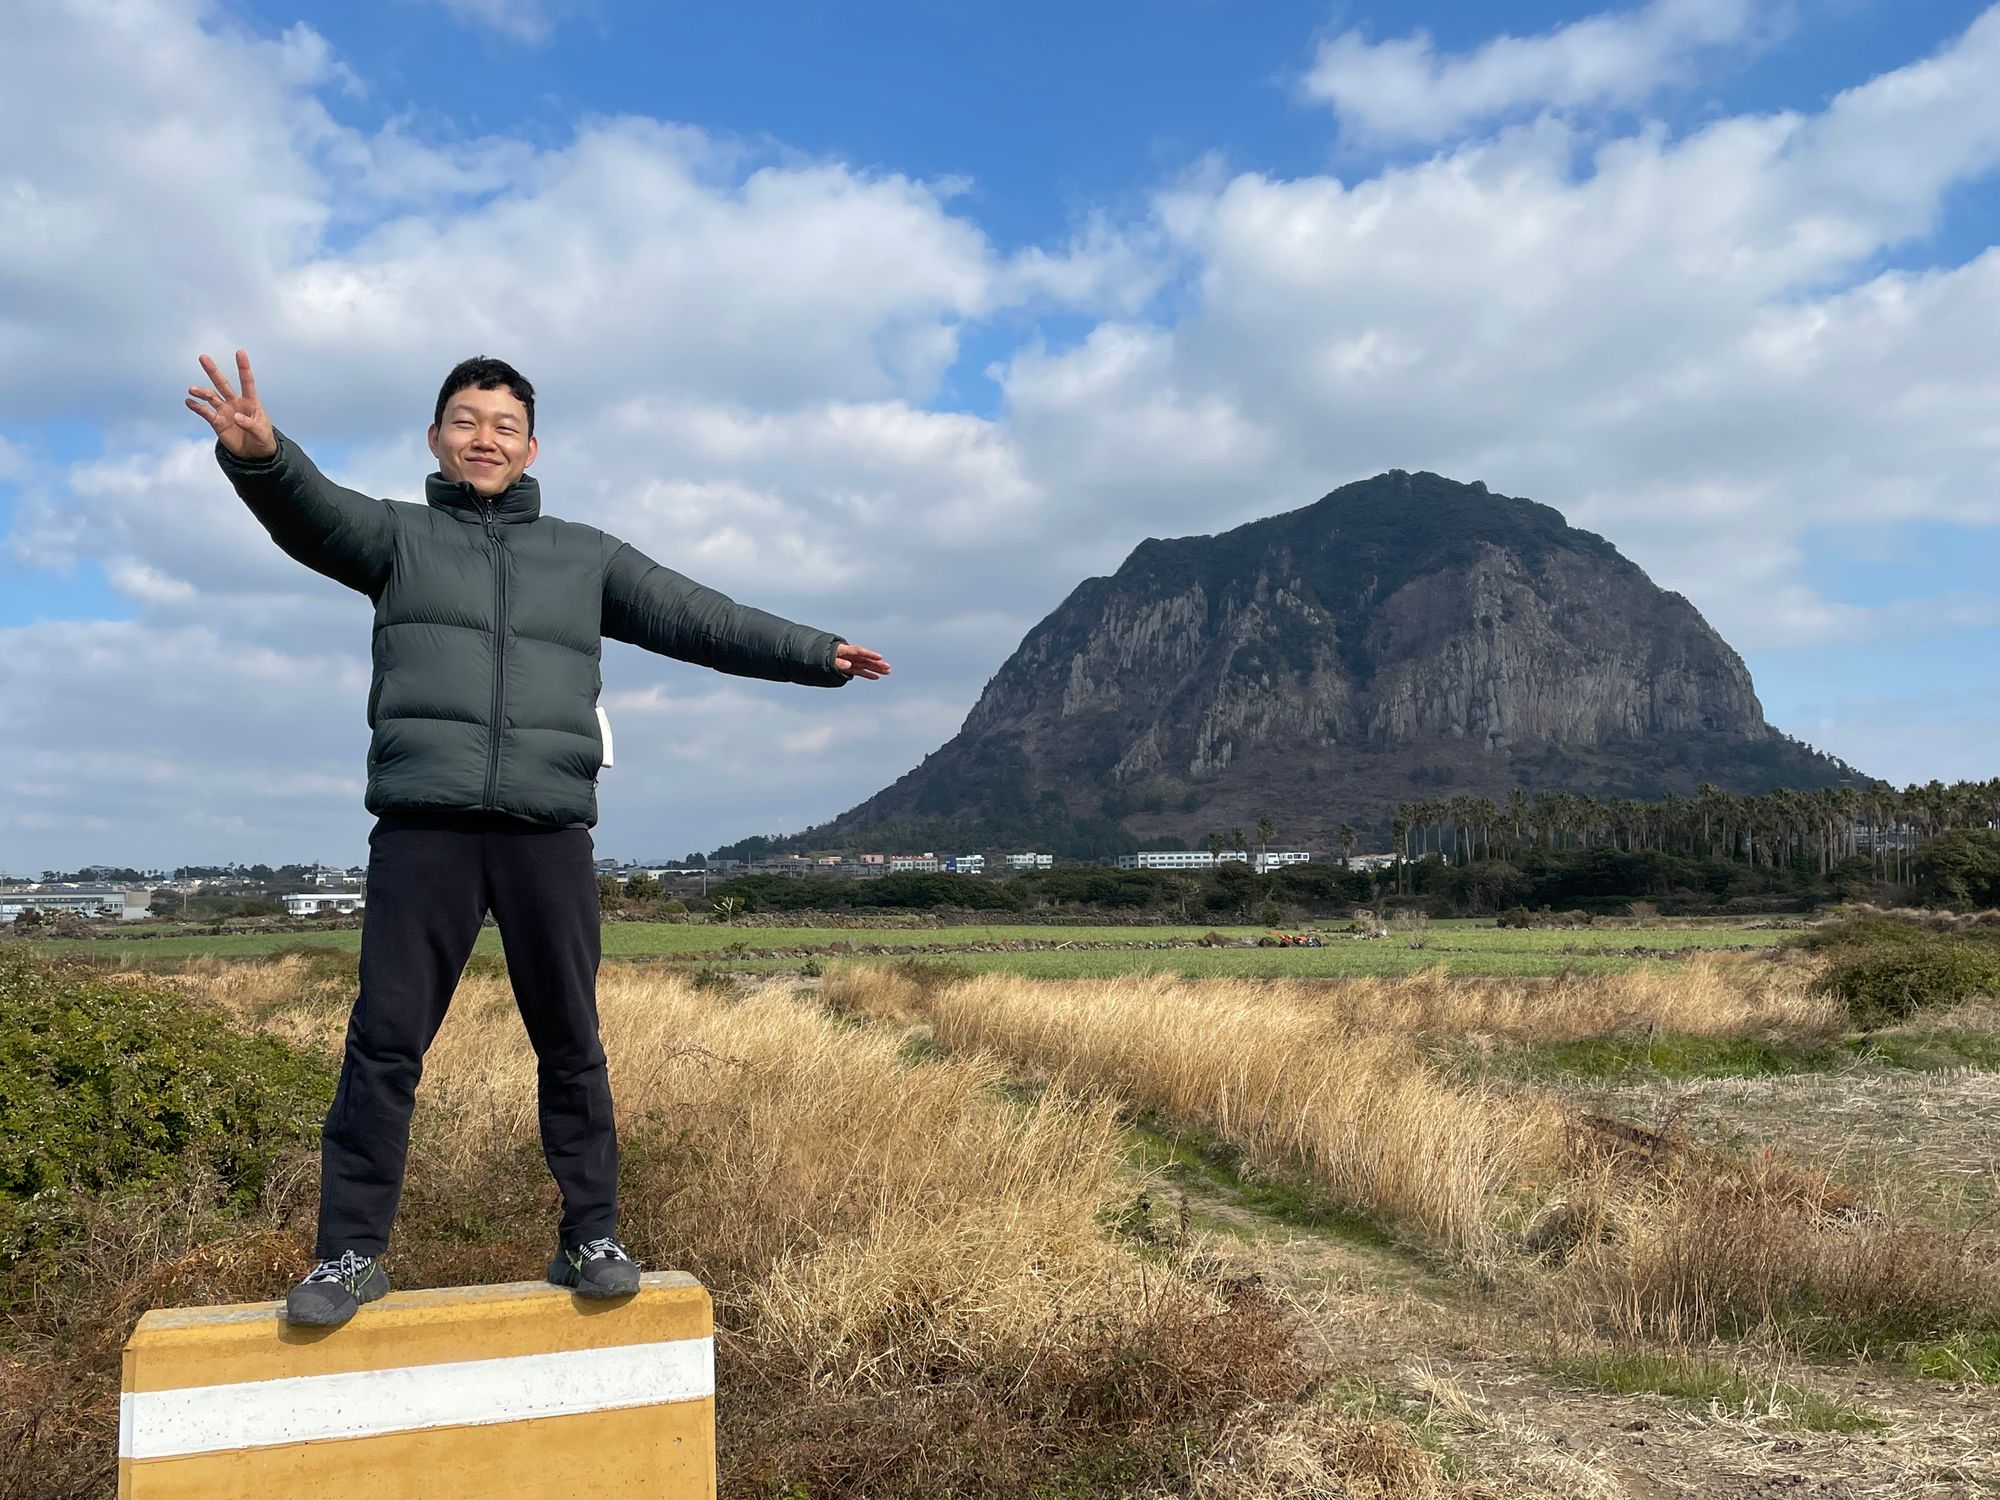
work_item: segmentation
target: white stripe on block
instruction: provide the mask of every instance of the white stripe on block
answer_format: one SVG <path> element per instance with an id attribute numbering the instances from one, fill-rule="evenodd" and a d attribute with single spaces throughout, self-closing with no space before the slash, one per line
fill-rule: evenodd
<path id="1" fill-rule="evenodd" d="M 699 1399 L 715 1394 L 713 1339 L 708 1337 L 668 1342 L 125 1394 L 121 1400 L 119 1457 L 137 1460 L 459 1426 L 483 1425 Z"/>

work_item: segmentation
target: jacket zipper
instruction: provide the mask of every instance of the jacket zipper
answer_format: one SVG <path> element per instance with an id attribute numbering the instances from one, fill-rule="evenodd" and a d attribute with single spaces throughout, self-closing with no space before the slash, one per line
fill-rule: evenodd
<path id="1" fill-rule="evenodd" d="M 507 604 L 505 546 L 499 541 L 491 506 L 482 502 L 481 507 L 484 528 L 493 557 L 495 574 L 495 621 L 494 666 L 487 777 L 482 803 L 484 810 L 494 810 L 501 749 L 504 703 L 504 656 L 507 626 Z"/>

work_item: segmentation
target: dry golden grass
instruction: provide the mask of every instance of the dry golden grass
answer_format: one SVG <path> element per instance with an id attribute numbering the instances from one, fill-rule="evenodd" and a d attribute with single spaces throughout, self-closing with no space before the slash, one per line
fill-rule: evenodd
<path id="1" fill-rule="evenodd" d="M 910 1067 L 888 1035 L 842 1026 L 772 986 L 733 1003 L 655 969 L 607 973 L 599 1002 L 619 1110 L 637 1151 L 656 1153 L 670 1180 L 645 1186 L 632 1198 L 624 1227 L 658 1257 L 696 1267 L 740 1315 L 736 1326 L 761 1343 L 781 1345 L 817 1378 L 833 1372 L 895 1381 L 942 1358 L 978 1363 L 1056 1344 L 1104 1321 L 1131 1317 L 1149 1300 L 1148 1269 L 1106 1241 L 1096 1219 L 1119 1193 L 1115 1122 L 1109 1107 L 1050 1097 L 1024 1111 L 1001 1097 L 997 1063 L 957 1058 Z M 428 1063 L 418 1109 L 432 1176 L 463 1178 L 480 1162 L 536 1142 L 535 1068 L 504 980 L 467 981 Z"/>
<path id="2" fill-rule="evenodd" d="M 1266 1500 L 1271 1497 L 1340 1497 L 1344 1500 L 1432 1499 L 1466 1492 L 1466 1488 L 1448 1481 L 1438 1460 L 1413 1440 L 1408 1428 L 1393 1422 L 1360 1422 L 1324 1408 L 1271 1408 L 1251 1406 L 1239 1412 L 1221 1434 L 1215 1448 L 1193 1467 L 1186 1489 L 1174 1492 L 1194 1500 Z"/>
<path id="3" fill-rule="evenodd" d="M 1406 982 L 1407 990 L 1387 993 L 1377 1005 L 1355 1011 L 1368 1024 L 1447 1035 L 1485 1032 L 1524 1042 L 1554 1042 L 1646 1027 L 1663 1033 L 1723 1037 L 1770 1031 L 1812 1036 L 1838 1031 L 1847 1023 L 1841 1006 L 1813 989 L 1814 967 L 1798 961 L 1775 962 L 1762 954 L 1747 962 L 1728 955 L 1704 955 L 1669 968 L 1563 976 L 1552 979 L 1450 979 L 1437 969 Z"/>
<path id="4" fill-rule="evenodd" d="M 1719 1337 L 1746 1338 L 1807 1354 L 1877 1352 L 1961 1330 L 2000 1327 L 2000 1246 L 1989 1231 L 1953 1230 L 1869 1210 L 1817 1172 L 1772 1155 L 1729 1161 L 1694 1154 L 1639 1173 L 1607 1163 L 1579 1164 L 1556 1203 L 1566 1224 L 1559 1269 L 1539 1291 L 1553 1317 L 1585 1317 L 1613 1336 L 1698 1346 Z"/>
<path id="5" fill-rule="evenodd" d="M 1492 1268 L 1509 1260 L 1542 1309 L 1627 1337 L 1689 1341 L 1750 1334 L 1810 1350 L 1865 1349 L 2000 1322 L 2000 1277 L 1992 1234 L 1951 1233 L 1895 1216 L 1833 1188 L 1822 1174 L 1772 1158 L 1733 1160 L 1640 1132 L 1606 1135 L 1538 1089 L 1490 1087 L 1447 1074 L 1415 1045 L 1418 1035 L 1489 1033 L 1542 1042 L 1605 1034 L 1644 1024 L 1685 1034 L 1826 1033 L 1838 1023 L 1801 965 L 1695 963 L 1681 969 L 1542 981 L 1451 980 L 1440 974 L 1322 984 L 1186 981 L 1154 976 L 1044 984 L 997 975 L 938 980 L 917 970 L 842 969 L 828 980 L 829 1001 L 845 1011 L 929 1024 L 948 1048 L 994 1053 L 1035 1074 L 1206 1130 L 1263 1158 L 1301 1168 L 1334 1197 Z"/>
<path id="6" fill-rule="evenodd" d="M 1129 1191 L 1112 1103 L 1050 1091 L 1025 1106 L 1006 1093 L 1000 1061 L 975 1055 L 912 1060 L 885 1030 L 854 1026 L 776 987 L 723 995 L 654 968 L 606 970 L 599 999 L 625 1145 L 624 1234 L 643 1260 L 697 1273 L 717 1299 L 724 1495 L 857 1496 L 1201 1494 L 1252 1500 L 1304 1492 L 1287 1475 L 1324 1476 L 1332 1493 L 1421 1497 L 1442 1492 L 1434 1463 L 1408 1440 L 1299 1403 L 1313 1375 L 1271 1302 L 1186 1252 L 1142 1256 L 1103 1227 Z M 38 1363 L 0 1363 L 0 1392 L 51 1415 L 32 1424 L 0 1423 L 0 1491 L 88 1455 L 90 1470 L 50 1495 L 96 1495 L 115 1414 L 115 1349 L 144 1304 L 276 1296 L 304 1263 L 311 1177 L 300 1172 L 247 1220 L 197 1190 L 181 1225 L 139 1198 L 102 1203 L 60 1317 L 11 1301 L 12 1346 L 42 1350 Z M 475 973 L 462 984 L 420 1088 L 410 1178 L 388 1260 L 400 1286 L 534 1277 L 547 1256 L 557 1206 L 537 1149 L 534 1063 L 504 979 Z M 286 957 L 265 964 L 193 965 L 179 986 L 308 1046 L 335 1046 L 344 1022 L 341 975 Z M 1225 1470 L 1206 1458 L 1226 1445 L 1240 1460 Z"/>
<path id="7" fill-rule="evenodd" d="M 1302 1398 L 1313 1373 L 1271 1301 L 1185 1244 L 1139 1251 L 1105 1229 L 1128 1196 L 1117 1111 L 1134 1105 L 1205 1129 L 1503 1280 L 1542 1326 L 1568 1318 L 1620 1339 L 1691 1341 L 1747 1335 L 1814 1349 L 1869 1347 L 1993 1317 L 2000 1301 L 1991 1243 L 1911 1224 L 1836 1193 L 1807 1166 L 1608 1146 L 1543 1091 L 1478 1083 L 1436 1060 L 1439 1036 L 1551 1042 L 1642 1028 L 1711 1035 L 1820 1032 L 1836 1024 L 1798 966 L 1761 960 L 1559 980 L 1185 981 L 1156 975 L 1062 984 L 905 966 L 835 970 L 814 1002 L 783 985 L 719 993 L 659 967 L 607 967 L 599 995 L 625 1146 L 625 1233 L 644 1260 L 695 1271 L 718 1301 L 725 1495 L 843 1496 L 1057 1494 L 1264 1500 L 1303 1494 L 1411 1497 L 1469 1493 L 1401 1428 Z M 98 1453 L 115 1406 L 115 1348 L 143 1304 L 275 1296 L 298 1268 L 311 1215 L 309 1159 L 247 1217 L 196 1191 L 179 1214 L 149 1200 L 106 1200 L 86 1235 L 68 1311 L 27 1307 L 17 1317 L 62 1363 L 0 1360 L 0 1404 L 43 1413 L 1 1475 L 48 1473 L 55 1453 Z M 504 979 L 485 967 L 467 977 L 428 1064 L 392 1265 L 401 1286 L 535 1277 L 545 1258 L 557 1208 L 536 1141 L 534 1064 Z M 336 1047 L 353 979 L 338 963 L 296 954 L 257 963 L 194 963 L 172 982 L 304 1047 Z M 926 1026 L 943 1051 L 910 1045 L 909 1025 Z M 1048 1085 L 1021 1103 L 1020 1076 Z"/>
<path id="8" fill-rule="evenodd" d="M 997 974 L 973 977 L 923 996 L 913 976 L 849 969 L 837 980 L 837 1003 L 874 1014 L 921 1014 L 955 1052 L 989 1052 L 1052 1078 L 1061 1087 L 1107 1096 L 1197 1126 L 1262 1158 L 1299 1162 L 1334 1196 L 1461 1252 L 1491 1251 L 1500 1202 L 1524 1182 L 1547 1174 L 1561 1154 L 1563 1115 L 1539 1095 L 1512 1096 L 1450 1079 L 1401 1034 L 1365 1027 L 1311 986 L 1198 981 L 1139 975 L 1109 981 L 1039 984 Z"/>
<path id="9" fill-rule="evenodd" d="M 1519 1042 L 1563 1041 L 1634 1029 L 1703 1036 L 1731 1036 L 1767 1031 L 1816 1036 L 1844 1026 L 1844 1010 L 1814 989 L 1815 965 L 1789 956 L 1782 962 L 1761 954 L 1748 962 L 1734 955 L 1701 955 L 1669 968 L 1543 977 L 1452 977 L 1442 965 L 1407 977 L 1354 977 L 1328 980 L 1188 979 L 1142 974 L 1113 980 L 1029 981 L 1052 995 L 1090 995 L 1112 986 L 1122 992 L 1175 993 L 1223 1010 L 1281 1008 L 1361 1030 L 1444 1037 L 1486 1033 Z M 908 963 L 889 966 L 841 965 L 825 978 L 824 992 L 834 1007 L 884 1019 L 929 1019 L 929 1000 L 962 976 L 947 968 Z"/>

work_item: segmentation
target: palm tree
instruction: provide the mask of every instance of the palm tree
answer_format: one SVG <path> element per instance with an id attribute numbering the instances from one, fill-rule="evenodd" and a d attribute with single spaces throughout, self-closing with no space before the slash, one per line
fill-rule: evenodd
<path id="1" fill-rule="evenodd" d="M 1257 829 L 1260 847 L 1258 866 L 1260 870 L 1268 863 L 1269 847 L 1275 836 L 1276 829 L 1273 820 L 1267 815 L 1259 818 Z"/>
<path id="2" fill-rule="evenodd" d="M 1507 797 L 1507 813 L 1511 826 L 1513 842 L 1511 852 L 1518 855 L 1523 836 L 1524 825 L 1528 822 L 1530 811 L 1528 797 L 1523 789 L 1517 787 L 1510 790 Z"/>
<path id="3" fill-rule="evenodd" d="M 1453 862 L 1469 863 L 1471 859 L 1471 818 L 1469 812 L 1472 798 L 1461 795 L 1455 795 L 1446 801 L 1446 810 L 1451 820 L 1453 832 Z M 1462 862 L 1460 855 L 1461 843 L 1464 847 Z"/>
<path id="4" fill-rule="evenodd" d="M 1536 800 L 1537 813 L 1550 850 L 1568 849 L 1568 795 L 1560 791 L 1543 791 L 1538 794 Z"/>
<path id="5" fill-rule="evenodd" d="M 1726 799 L 1720 789 L 1713 784 L 1705 782 L 1698 786 L 1696 793 L 1696 807 L 1701 820 L 1701 833 L 1704 849 L 1710 858 L 1715 857 L 1715 845 L 1713 839 L 1713 830 L 1719 828 Z"/>
<path id="6" fill-rule="evenodd" d="M 1483 796 L 1469 800 L 1468 811 L 1478 829 L 1483 856 L 1490 859 L 1492 855 L 1491 844 L 1491 831 L 1494 824 L 1500 820 L 1501 814 L 1497 805 L 1489 798 Z"/>
<path id="7" fill-rule="evenodd" d="M 1357 841 L 1356 831 L 1351 825 L 1341 824 L 1337 831 L 1337 838 L 1342 854 L 1342 866 L 1344 870 L 1349 868 L 1353 849 Z"/>

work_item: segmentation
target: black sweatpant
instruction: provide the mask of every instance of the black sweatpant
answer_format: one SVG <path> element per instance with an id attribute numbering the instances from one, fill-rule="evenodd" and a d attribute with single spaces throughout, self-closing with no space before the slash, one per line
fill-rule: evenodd
<path id="1" fill-rule="evenodd" d="M 563 1196 L 561 1235 L 569 1245 L 616 1232 L 617 1150 L 612 1101 L 598 1029 L 595 985 L 601 945 L 593 844 L 587 828 L 544 829 L 503 819 L 391 814 L 381 817 L 371 835 L 358 997 L 348 1026 L 342 1072 L 322 1136 L 321 1199 L 316 1253 L 323 1258 L 384 1252 L 403 1185 L 413 1102 L 423 1063 L 488 911 L 497 919 L 516 1002 L 538 1059 L 539 1119 L 545 1157 Z"/>

